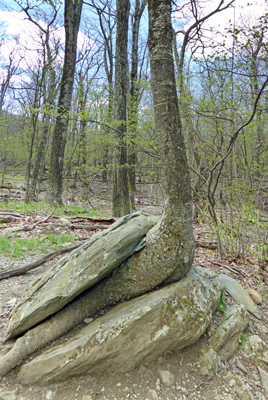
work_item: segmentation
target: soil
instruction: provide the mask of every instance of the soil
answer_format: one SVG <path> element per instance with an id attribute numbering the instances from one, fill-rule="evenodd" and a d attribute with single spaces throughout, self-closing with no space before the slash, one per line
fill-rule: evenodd
<path id="1" fill-rule="evenodd" d="M 128 373 L 120 374 L 108 371 L 104 374 L 81 376 L 54 384 L 34 386 L 21 386 L 17 381 L 16 377 L 19 367 L 7 374 L 0 383 L 0 400 L 100 400 L 110 399 L 117 400 L 129 399 L 152 400 L 195 400 L 204 399 L 208 400 L 239 399 L 235 392 L 235 381 L 240 376 L 255 400 L 266 400 L 257 367 L 243 358 L 242 352 L 238 352 L 232 359 L 221 365 L 221 369 L 213 378 L 209 379 L 201 375 L 198 359 L 198 352 L 208 340 L 209 331 L 196 344 L 178 352 L 167 353 L 152 363 L 143 365 Z M 207 226 L 196 221 L 194 227 L 197 244 L 195 259 L 195 265 L 212 269 L 217 273 L 225 273 L 236 279 L 245 287 L 256 289 L 259 284 L 267 281 L 267 272 L 261 272 L 258 262 L 251 257 L 245 261 L 238 258 L 234 260 L 221 260 L 218 254 L 216 245 Z M 34 281 L 52 265 L 56 262 L 56 258 L 41 266 L 19 276 L 11 277 L 0 281 L 0 341 L 1 341 L 13 308 L 29 291 Z M 267 331 L 268 323 L 268 304 L 264 300 L 259 307 L 262 314 L 262 321 L 257 320 L 254 316 L 250 316 L 249 334 L 257 334 L 268 344 L 268 337 Z M 1 271 L 35 260 L 34 256 L 24 260 L 14 262 L 13 258 L 0 256 Z M 101 187 L 98 198 L 91 200 L 91 206 L 102 204 L 109 212 L 109 203 L 105 189 Z M 168 387 L 160 381 L 160 371 L 168 371 L 174 375 L 175 379 Z M 22 237 L 27 237 L 48 229 L 47 223 L 45 229 L 41 224 L 31 231 L 21 231 L 17 234 Z M 32 221 L 27 218 L 24 222 L 20 219 L 10 222 L 7 227 L 29 224 L 45 216 L 34 216 Z M 161 205 L 155 206 L 151 204 L 147 206 L 141 201 L 139 207 L 146 211 L 153 213 L 161 213 Z M 94 233 L 85 229 L 77 229 L 76 236 L 82 240 Z M 51 219 L 50 229 L 59 232 L 69 230 L 66 226 L 54 226 Z M 221 316 L 216 312 L 211 325 L 218 324 Z M 233 303 L 233 299 L 226 295 L 226 303 Z M 238 361 L 242 362 L 244 371 L 238 368 Z M 5 227 L 0 230 L 0 235 L 4 233 Z"/>

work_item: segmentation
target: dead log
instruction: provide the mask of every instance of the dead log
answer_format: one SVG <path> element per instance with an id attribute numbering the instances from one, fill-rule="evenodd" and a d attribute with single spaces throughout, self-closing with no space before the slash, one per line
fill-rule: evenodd
<path id="1" fill-rule="evenodd" d="M 0 219 L 2 215 L 5 216 L 10 216 L 8 215 L 20 218 L 24 218 L 25 216 L 24 214 L 20 214 L 12 212 L 6 212 L 0 211 Z"/>
<path id="2" fill-rule="evenodd" d="M 68 226 L 69 228 L 74 230 L 77 229 L 85 229 L 91 231 L 93 231 L 99 229 L 104 230 L 102 229 L 106 229 L 109 227 L 106 225 L 97 225 L 99 224 L 94 225 L 82 224 L 80 225 L 74 224 Z"/>

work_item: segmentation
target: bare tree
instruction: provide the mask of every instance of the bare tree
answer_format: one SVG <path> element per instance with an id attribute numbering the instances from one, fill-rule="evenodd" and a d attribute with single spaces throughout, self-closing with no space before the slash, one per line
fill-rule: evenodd
<path id="1" fill-rule="evenodd" d="M 131 61 L 130 84 L 130 96 L 129 119 L 128 127 L 129 131 L 128 133 L 132 142 L 136 135 L 138 112 L 139 89 L 138 76 L 138 61 L 139 39 L 140 22 L 143 13 L 148 1 L 146 0 L 135 0 L 135 8 L 134 12 L 132 16 L 132 38 Z M 129 166 L 128 173 L 129 184 L 130 202 L 130 206 L 132 210 L 135 210 L 135 197 L 134 197 L 136 189 L 136 175 L 137 153 L 136 148 L 132 143 L 128 150 L 128 162 Z"/>
<path id="2" fill-rule="evenodd" d="M 65 0 L 64 16 L 65 36 L 65 52 L 62 79 L 60 86 L 60 92 L 59 96 L 57 117 L 52 139 L 49 173 L 49 186 L 47 196 L 48 201 L 52 204 L 62 204 L 62 187 L 63 173 L 64 157 L 68 124 L 69 118 L 68 114 L 71 106 L 76 61 L 77 39 L 82 11 L 83 2 L 80 0 Z"/>

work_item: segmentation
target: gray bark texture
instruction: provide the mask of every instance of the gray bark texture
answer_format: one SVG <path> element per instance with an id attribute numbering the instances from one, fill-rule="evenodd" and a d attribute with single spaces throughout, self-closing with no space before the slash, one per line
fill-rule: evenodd
<path id="1" fill-rule="evenodd" d="M 52 139 L 49 176 L 48 201 L 52 204 L 62 204 L 62 184 L 63 174 L 64 156 L 68 123 L 68 113 L 70 109 L 72 97 L 76 59 L 77 39 L 80 23 L 83 1 L 79 0 L 65 0 L 65 8 L 64 13 L 65 23 L 65 52 L 62 78 L 60 88 L 60 92 L 58 104 L 58 114 Z"/>
<path id="2" fill-rule="evenodd" d="M 140 23 L 143 12 L 147 3 L 147 0 L 142 0 L 140 5 L 140 0 L 135 0 L 135 11 L 132 17 L 132 40 L 131 61 L 130 84 L 130 101 L 129 112 L 128 135 L 132 141 L 136 138 L 136 134 L 138 119 L 139 88 L 138 77 L 138 59 L 139 39 L 139 35 Z M 137 151 L 136 147 L 132 142 L 128 149 L 128 180 L 129 186 L 130 206 L 131 210 L 135 210 L 136 175 Z"/>
<path id="3" fill-rule="evenodd" d="M 164 213 L 160 222 L 158 235 L 162 244 L 162 253 L 155 249 L 159 262 L 159 269 L 163 269 L 163 265 L 171 271 L 168 281 L 179 279 L 184 275 L 191 266 L 194 254 L 194 241 L 192 225 L 192 204 L 189 172 L 178 104 L 174 66 L 172 47 L 173 33 L 171 22 L 171 0 L 149 0 L 148 4 L 149 12 L 149 43 L 153 96 L 154 100 L 155 122 L 156 129 L 159 139 L 161 164 L 163 172 L 163 181 L 165 196 L 165 204 Z"/>
<path id="4" fill-rule="evenodd" d="M 127 57 L 128 31 L 128 22 L 130 5 L 128 0 L 117 0 L 117 22 L 116 45 L 115 79 L 115 119 L 117 122 L 117 142 L 114 150 L 113 171 L 112 205 L 112 211 L 114 217 L 119 217 L 130 213 L 127 165 L 127 146 L 125 138 L 126 134 L 127 108 L 128 76 L 128 61 Z"/>

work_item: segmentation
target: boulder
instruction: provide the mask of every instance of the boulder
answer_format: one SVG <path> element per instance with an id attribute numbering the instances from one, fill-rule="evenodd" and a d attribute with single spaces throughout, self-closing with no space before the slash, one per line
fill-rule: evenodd
<path id="1" fill-rule="evenodd" d="M 268 373 L 261 368 L 259 366 L 258 369 L 261 379 L 264 391 L 266 395 L 267 397 L 268 395 Z"/>
<path id="2" fill-rule="evenodd" d="M 268 366 L 268 346 L 259 336 L 255 335 L 250 335 L 243 345 L 242 349 L 246 358 L 253 363 L 257 364 L 261 362 L 265 362 Z"/>
<path id="3" fill-rule="evenodd" d="M 226 275 L 220 273 L 219 278 L 219 279 L 222 284 L 224 288 L 235 300 L 238 304 L 242 304 L 248 311 L 256 317 L 256 318 L 261 319 L 261 314 L 257 307 L 247 292 L 237 281 Z"/>
<path id="4" fill-rule="evenodd" d="M 268 286 L 265 284 L 261 284 L 259 285 L 258 285 L 257 289 L 260 294 L 261 294 L 262 298 L 262 300 L 267 301 L 268 301 Z"/>
<path id="5" fill-rule="evenodd" d="M 216 352 L 213 348 L 205 344 L 199 352 L 198 359 L 199 357 L 200 370 L 201 374 L 208 377 L 208 378 L 212 378 L 219 370 L 219 367 L 221 362 L 220 358 Z"/>
<path id="6" fill-rule="evenodd" d="M 156 224 L 159 218 L 138 212 L 121 218 L 103 232 L 94 235 L 80 247 L 59 260 L 55 265 L 36 282 L 31 292 L 18 306 L 14 311 L 12 316 L 5 336 L 5 340 L 17 336 L 64 307 L 68 303 L 81 293 L 101 280 L 110 273 L 135 252 L 139 250 L 143 247 L 143 239 L 150 228 Z"/>
<path id="7" fill-rule="evenodd" d="M 213 336 L 209 340 L 210 344 L 220 357 L 222 361 L 228 360 L 237 351 L 239 344 L 239 339 L 242 333 L 246 328 L 248 326 L 249 320 L 248 314 L 244 306 L 240 305 L 235 305 L 226 310 L 223 319 Z"/>
<path id="8" fill-rule="evenodd" d="M 44 352 L 22 367 L 18 377 L 22 384 L 45 383 L 65 379 L 75 375 L 109 371 L 113 370 L 126 372 L 145 362 L 149 362 L 159 357 L 167 351 L 178 350 L 195 343 L 206 330 L 211 320 L 213 312 L 218 305 L 221 294 L 221 286 L 215 274 L 201 268 L 192 267 L 184 278 L 179 281 L 147 294 L 116 306 L 105 314 L 85 327 L 71 339 L 64 343 Z"/>
<path id="9" fill-rule="evenodd" d="M 222 321 L 211 338 L 209 340 L 209 344 L 202 347 L 199 353 L 200 372 L 209 378 L 219 371 L 219 367 L 222 361 L 228 360 L 236 351 L 238 347 L 241 334 L 247 326 L 249 321 L 248 314 L 244 306 L 240 305 L 236 305 L 231 307 L 226 311 Z"/>

